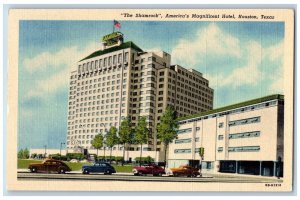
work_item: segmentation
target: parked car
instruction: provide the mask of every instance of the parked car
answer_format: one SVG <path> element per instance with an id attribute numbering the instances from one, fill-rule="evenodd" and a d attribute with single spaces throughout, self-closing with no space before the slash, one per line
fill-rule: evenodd
<path id="1" fill-rule="evenodd" d="M 113 166 L 112 167 L 109 163 L 101 162 L 97 162 L 95 163 L 93 164 L 95 165 L 86 165 L 82 167 L 82 172 L 83 174 L 96 173 L 102 173 L 111 175 L 112 173 L 116 173 L 116 171 Z"/>
<path id="2" fill-rule="evenodd" d="M 165 170 L 161 167 L 157 166 L 159 165 L 153 164 L 145 164 L 141 166 L 134 167 L 132 171 L 134 175 L 143 175 L 152 174 L 154 176 L 162 176 L 162 174 L 165 174 Z"/>
<path id="3" fill-rule="evenodd" d="M 195 168 L 191 166 L 185 165 L 183 165 L 177 168 L 171 168 L 167 170 L 167 175 L 169 176 L 173 176 L 175 177 L 180 176 L 195 177 L 199 175 L 200 175 L 199 170 L 198 168 Z"/>
<path id="4" fill-rule="evenodd" d="M 52 159 L 47 159 L 40 163 L 31 163 L 28 168 L 32 173 L 41 172 L 51 173 L 52 172 L 63 173 L 71 171 L 71 169 L 63 162 L 58 160 Z"/>

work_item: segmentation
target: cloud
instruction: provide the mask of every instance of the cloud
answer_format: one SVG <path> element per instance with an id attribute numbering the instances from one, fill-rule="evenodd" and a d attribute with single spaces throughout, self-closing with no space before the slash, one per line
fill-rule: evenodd
<path id="1" fill-rule="evenodd" d="M 238 38 L 226 32 L 213 22 L 205 28 L 201 28 L 196 32 L 196 36 L 192 38 L 187 38 L 180 39 L 178 43 L 172 52 L 172 61 L 185 67 L 189 67 L 200 70 L 209 81 L 211 87 L 217 89 L 226 87 L 230 87 L 233 89 L 244 86 L 256 86 L 262 82 L 266 78 L 268 78 L 270 86 L 274 88 L 282 81 L 275 78 L 269 78 L 270 74 L 265 71 L 275 67 L 282 68 L 281 63 L 283 59 L 283 40 L 268 47 L 264 47 L 258 42 L 254 40 L 243 41 Z M 262 66 L 266 67 L 264 70 Z M 277 77 L 278 74 L 274 76 Z"/>
<path id="2" fill-rule="evenodd" d="M 68 85 L 68 83 L 70 75 L 70 69 L 66 68 L 66 69 L 54 74 L 48 78 L 44 80 L 38 80 L 36 83 L 36 84 L 35 88 L 31 88 L 27 93 L 26 98 L 39 97 L 43 98 L 47 98 L 47 95 L 52 94 L 61 88 L 66 88 Z"/>
<path id="3" fill-rule="evenodd" d="M 45 70 L 49 70 L 53 71 L 53 69 L 65 68 L 66 66 L 70 67 L 75 65 L 78 60 L 86 56 L 92 52 L 100 49 L 101 48 L 98 44 L 94 43 L 90 43 L 87 47 L 83 48 L 77 47 L 79 46 L 74 46 L 62 48 L 56 52 L 50 52 L 48 51 L 42 52 L 32 58 L 28 58 L 24 59 L 23 64 L 23 65 L 28 72 L 33 73 L 40 72 Z"/>
<path id="4" fill-rule="evenodd" d="M 35 87 L 31 87 L 27 92 L 25 99 L 33 98 L 34 97 L 47 98 L 47 95 L 51 95 L 60 89 L 68 87 L 68 83 L 71 71 L 76 69 L 76 64 L 80 59 L 85 57 L 91 53 L 102 47 L 100 47 L 94 43 L 92 43 L 83 48 L 79 48 L 78 46 L 74 46 L 67 48 L 62 48 L 58 51 L 54 53 L 48 52 L 42 52 L 34 57 L 32 58 L 26 58 L 23 63 L 26 70 L 32 75 L 32 73 L 39 73 L 44 74 L 47 78 L 43 79 L 39 79 L 35 81 Z"/>
<path id="5" fill-rule="evenodd" d="M 238 66 L 228 73 L 225 73 L 221 71 L 220 75 L 216 76 L 212 75 L 213 74 L 208 74 L 207 77 L 210 82 L 212 87 L 225 87 L 230 86 L 234 88 L 244 85 L 257 85 L 259 80 L 263 78 L 263 75 L 259 69 L 259 65 L 261 61 L 262 57 L 262 48 L 260 44 L 254 41 L 250 41 L 246 46 L 245 51 L 247 61 L 246 65 L 242 66 Z"/>
<path id="6" fill-rule="evenodd" d="M 174 49 L 171 54 L 172 55 L 173 63 L 180 63 L 180 64 L 195 68 L 197 64 L 205 64 L 206 59 L 207 55 L 222 56 L 227 56 L 237 58 L 241 58 L 241 52 L 240 41 L 236 38 L 225 32 L 215 24 L 213 23 L 204 28 L 198 30 L 193 38 L 184 39 L 180 39 L 178 43 Z"/>

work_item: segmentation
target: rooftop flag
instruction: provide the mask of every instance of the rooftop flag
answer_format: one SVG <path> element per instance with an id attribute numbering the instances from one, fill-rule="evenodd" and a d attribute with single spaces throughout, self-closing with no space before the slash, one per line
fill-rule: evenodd
<path id="1" fill-rule="evenodd" d="M 120 29 L 121 27 L 121 25 L 118 21 L 114 20 L 114 27 Z"/>

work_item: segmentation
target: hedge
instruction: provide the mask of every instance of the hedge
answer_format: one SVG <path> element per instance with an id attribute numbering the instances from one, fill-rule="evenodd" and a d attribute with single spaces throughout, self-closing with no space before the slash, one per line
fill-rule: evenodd
<path id="1" fill-rule="evenodd" d="M 148 156 L 146 157 L 141 157 L 141 162 L 153 162 L 154 160 L 152 157 Z M 136 157 L 135 160 L 136 162 L 140 162 L 140 157 Z"/>

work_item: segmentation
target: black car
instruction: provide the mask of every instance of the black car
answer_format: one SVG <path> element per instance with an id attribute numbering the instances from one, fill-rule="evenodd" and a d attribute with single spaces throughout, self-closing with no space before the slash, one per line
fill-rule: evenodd
<path id="1" fill-rule="evenodd" d="M 112 167 L 109 163 L 101 162 L 98 162 L 94 163 L 94 165 L 88 166 L 83 166 L 82 168 L 82 172 L 83 174 L 96 173 L 102 173 L 110 175 L 113 173 L 116 173 L 116 171 L 113 166 Z"/>

